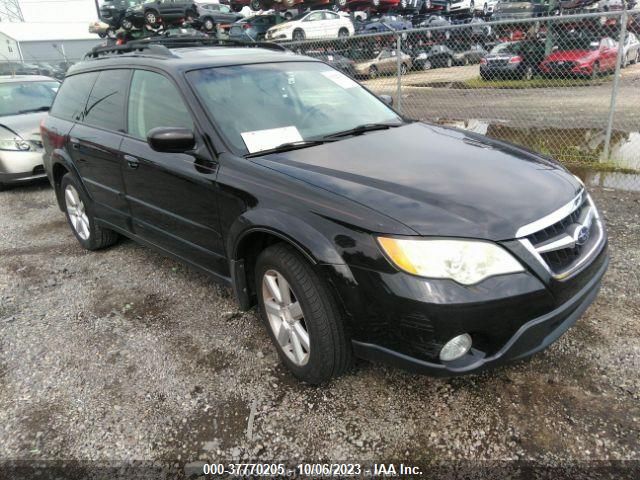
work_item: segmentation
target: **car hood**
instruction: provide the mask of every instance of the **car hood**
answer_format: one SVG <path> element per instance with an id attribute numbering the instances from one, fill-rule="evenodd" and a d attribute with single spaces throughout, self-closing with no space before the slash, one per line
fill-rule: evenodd
<path id="1" fill-rule="evenodd" d="M 254 162 L 373 209 L 402 223 L 421 235 L 468 237 L 495 240 L 512 239 L 519 228 L 545 216 L 571 201 L 582 187 L 580 183 L 559 164 L 512 145 L 467 132 L 420 123 L 413 123 L 404 126 L 370 133 L 314 147 L 253 158 Z"/>
<path id="2" fill-rule="evenodd" d="M 558 51 L 553 53 L 547 57 L 546 61 L 550 62 L 557 61 L 575 61 L 580 60 L 584 58 L 592 56 L 593 54 L 597 54 L 597 51 L 585 50 L 570 50 L 568 51 Z"/>
<path id="3" fill-rule="evenodd" d="M 0 116 L 0 126 L 25 140 L 40 141 L 40 133 L 39 129 L 40 123 L 46 116 L 48 112 L 34 112 L 34 113 L 10 116 Z"/>

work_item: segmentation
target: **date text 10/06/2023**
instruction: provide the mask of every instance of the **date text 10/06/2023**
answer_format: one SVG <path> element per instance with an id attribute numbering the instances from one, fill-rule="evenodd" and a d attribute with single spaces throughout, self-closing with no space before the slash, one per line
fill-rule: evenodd
<path id="1" fill-rule="evenodd" d="M 265 477 L 276 476 L 300 476 L 321 477 L 334 476 L 338 477 L 359 476 L 373 477 L 384 476 L 388 477 L 410 475 L 422 475 L 420 467 L 398 463 L 385 463 L 366 465 L 355 463 L 301 463 L 292 468 L 280 463 L 237 463 L 233 464 L 213 463 L 204 463 L 201 471 L 205 475 L 221 475 L 244 476 L 256 475 Z"/>

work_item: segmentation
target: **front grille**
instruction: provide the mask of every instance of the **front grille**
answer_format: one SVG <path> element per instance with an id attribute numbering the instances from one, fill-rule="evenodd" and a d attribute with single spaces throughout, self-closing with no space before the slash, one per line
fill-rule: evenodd
<path id="1" fill-rule="evenodd" d="M 602 230 L 595 207 L 589 198 L 586 196 L 578 206 L 559 221 L 526 236 L 525 238 L 552 274 L 565 276 L 580 265 L 586 256 L 593 253 L 597 244 L 602 238 Z"/>

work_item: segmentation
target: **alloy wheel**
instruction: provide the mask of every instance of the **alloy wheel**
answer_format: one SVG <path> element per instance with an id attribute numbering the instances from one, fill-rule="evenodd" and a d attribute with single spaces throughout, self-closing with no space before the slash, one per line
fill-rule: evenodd
<path id="1" fill-rule="evenodd" d="M 71 224 L 78 236 L 83 240 L 88 240 L 90 235 L 90 229 L 89 220 L 85 210 L 84 204 L 80 198 L 76 189 L 71 185 L 67 185 L 65 192 L 65 200 L 66 210 Z"/>
<path id="2" fill-rule="evenodd" d="M 305 366 L 309 360 L 310 350 L 310 338 L 301 304 L 297 299 L 289 283 L 282 274 L 272 268 L 263 274 L 262 291 L 264 305 L 270 328 L 283 352 L 296 366 Z"/>
<path id="3" fill-rule="evenodd" d="M 428 70 L 432 68 L 432 65 L 430 61 L 425 61 L 423 68 L 424 70 Z"/>
<path id="4" fill-rule="evenodd" d="M 211 19 L 206 19 L 204 23 L 204 26 L 205 30 L 209 31 L 213 30 L 215 25 Z"/>
<path id="5" fill-rule="evenodd" d="M 156 17 L 156 15 L 152 12 L 150 11 L 145 14 L 145 18 L 148 24 L 151 25 L 155 25 L 157 20 Z"/>

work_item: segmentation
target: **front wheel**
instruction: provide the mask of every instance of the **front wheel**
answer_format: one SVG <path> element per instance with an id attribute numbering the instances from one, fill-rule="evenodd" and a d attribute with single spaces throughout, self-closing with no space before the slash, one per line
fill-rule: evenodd
<path id="1" fill-rule="evenodd" d="M 373 79 L 377 78 L 379 74 L 376 66 L 371 66 L 369 72 L 369 78 Z"/>
<path id="2" fill-rule="evenodd" d="M 261 9 L 261 4 L 260 0 L 251 0 L 250 4 L 250 8 L 254 11 L 262 10 Z"/>
<path id="3" fill-rule="evenodd" d="M 78 181 L 70 174 L 66 174 L 62 179 L 60 189 L 61 194 L 64 200 L 64 209 L 67 220 L 75 236 L 80 244 L 87 250 L 98 250 L 112 245 L 117 242 L 119 235 L 115 232 L 96 224 L 92 211 L 92 206 L 89 199 L 85 194 Z"/>
<path id="4" fill-rule="evenodd" d="M 451 57 L 448 57 L 446 61 L 446 66 L 448 67 L 452 67 L 453 63 L 453 61 Z"/>
<path id="5" fill-rule="evenodd" d="M 261 316 L 282 360 L 289 370 L 299 379 L 311 384 L 319 384 L 339 375 L 347 369 L 351 362 L 351 348 L 344 330 L 342 317 L 336 301 L 328 287 L 305 258 L 292 247 L 285 244 L 276 244 L 263 251 L 257 259 L 255 271 L 256 289 Z"/>
<path id="6" fill-rule="evenodd" d="M 532 79 L 533 77 L 533 68 L 530 66 L 528 66 L 525 71 L 523 75 L 523 79 L 527 80 L 527 81 Z"/>
<path id="7" fill-rule="evenodd" d="M 130 21 L 125 19 L 125 20 L 122 21 L 121 26 L 124 30 L 128 31 L 132 29 L 133 27 L 133 23 Z"/>
<path id="8" fill-rule="evenodd" d="M 401 75 L 406 75 L 408 70 L 407 66 L 404 62 L 403 64 L 402 62 L 400 70 Z"/>
<path id="9" fill-rule="evenodd" d="M 292 37 L 293 41 L 302 41 L 305 39 L 305 35 L 304 31 L 300 30 L 295 30 L 293 33 Z"/>
<path id="10" fill-rule="evenodd" d="M 426 60 L 423 65 L 423 70 L 430 70 L 432 67 L 432 65 L 430 61 L 428 60 Z"/>
<path id="11" fill-rule="evenodd" d="M 338 33 L 338 37 L 341 38 L 345 38 L 349 36 L 349 31 L 345 28 L 341 28 Z"/>

